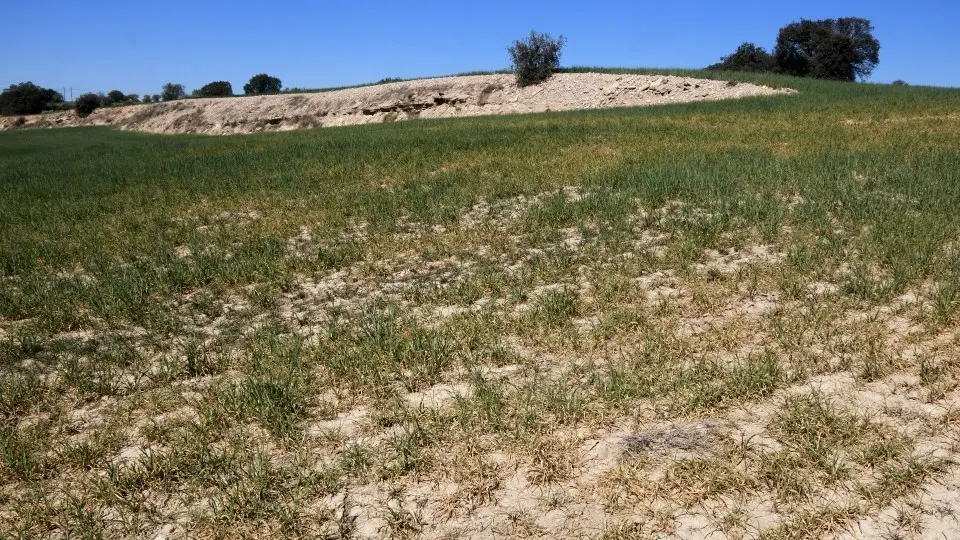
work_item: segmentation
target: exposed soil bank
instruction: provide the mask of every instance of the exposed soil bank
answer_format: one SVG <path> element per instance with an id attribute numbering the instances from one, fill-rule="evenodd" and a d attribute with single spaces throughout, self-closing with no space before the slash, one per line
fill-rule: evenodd
<path id="1" fill-rule="evenodd" d="M 220 135 L 398 121 L 407 119 L 531 113 L 536 112 L 648 105 L 736 98 L 794 92 L 788 89 L 776 89 L 751 84 L 668 76 L 567 73 L 555 75 L 540 85 L 518 88 L 512 75 L 502 74 L 425 79 L 318 93 L 226 98 L 192 99 L 172 102 L 99 109 L 86 118 L 80 118 L 72 111 L 27 116 L 18 127 L 16 117 L 0 117 L 0 129 L 19 127 L 58 127 L 89 125 L 115 125 L 121 129 L 162 133 L 200 133 Z"/>

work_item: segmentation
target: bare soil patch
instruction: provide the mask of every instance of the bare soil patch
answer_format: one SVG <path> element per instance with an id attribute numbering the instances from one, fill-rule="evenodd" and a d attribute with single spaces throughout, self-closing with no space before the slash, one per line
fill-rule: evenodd
<path id="1" fill-rule="evenodd" d="M 565 73 L 555 75 L 539 85 L 519 88 L 512 75 L 501 74 L 424 79 L 318 93 L 225 98 L 193 99 L 172 102 L 99 109 L 82 119 L 73 111 L 27 116 L 21 124 L 13 117 L 0 119 L 0 129 L 56 127 L 91 125 L 114 125 L 121 129 L 159 133 L 198 133 L 222 135 L 389 122 L 413 119 L 532 113 L 538 112 L 654 105 L 791 93 L 791 89 L 778 89 L 750 84 L 670 76 Z"/>

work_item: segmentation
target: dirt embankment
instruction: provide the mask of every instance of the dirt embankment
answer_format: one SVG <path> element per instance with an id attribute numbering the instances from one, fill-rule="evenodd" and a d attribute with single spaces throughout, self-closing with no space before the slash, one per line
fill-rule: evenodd
<path id="1" fill-rule="evenodd" d="M 26 116 L 21 124 L 15 117 L 0 117 L 0 129 L 27 127 L 59 127 L 89 125 L 114 125 L 121 129 L 161 133 L 200 133 L 221 135 L 399 121 L 407 119 L 510 114 L 565 110 L 650 105 L 736 98 L 794 92 L 788 89 L 777 89 L 751 84 L 668 76 L 572 73 L 555 75 L 540 85 L 518 88 L 512 75 L 503 74 L 425 79 L 319 93 L 227 98 L 192 99 L 172 102 L 99 109 L 85 119 L 70 111 Z"/>

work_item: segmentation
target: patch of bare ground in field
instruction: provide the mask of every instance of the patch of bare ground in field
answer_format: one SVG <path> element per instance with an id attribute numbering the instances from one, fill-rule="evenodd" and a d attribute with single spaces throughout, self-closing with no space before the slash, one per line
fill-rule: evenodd
<path id="1" fill-rule="evenodd" d="M 60 335 L 57 350 L 30 341 L 14 321 L 0 321 L 9 349 L 25 356 L 3 392 L 0 532 L 19 534 L 165 538 L 258 535 L 329 537 L 536 538 L 777 538 L 938 537 L 956 530 L 960 337 L 952 321 L 939 316 L 928 285 L 864 301 L 882 275 L 870 269 L 830 267 L 814 275 L 805 274 L 798 241 L 788 233 L 773 239 L 756 230 L 732 229 L 707 246 L 690 243 L 688 233 L 719 219 L 719 209 L 669 202 L 654 208 L 589 189 L 567 188 L 531 196 L 478 202 L 445 227 L 404 219 L 391 230 L 376 230 L 359 221 L 331 234 L 304 223 L 282 248 L 290 259 L 343 255 L 325 271 L 294 272 L 280 285 L 186 291 L 171 303 L 171 334 L 147 337 L 133 328 L 112 329 L 127 339 L 111 340 L 107 332 Z M 203 249 L 176 249 L 170 260 L 194 262 Z M 240 227 L 250 223 L 249 215 L 222 218 Z M 69 279 L 95 280 L 75 268 Z M 81 378 L 87 385 L 56 393 Z M 25 399 L 44 389 L 40 402 Z"/>
<path id="2" fill-rule="evenodd" d="M 0 129 L 89 125 L 111 125 L 124 129 L 162 133 L 203 133 L 221 135 L 399 121 L 420 118 L 440 118 L 652 105 L 782 94 L 793 91 L 750 84 L 672 76 L 584 73 L 560 73 L 538 85 L 519 88 L 512 75 L 496 74 L 422 79 L 316 93 L 180 100 L 172 102 L 98 109 L 83 119 L 73 111 L 27 116 L 19 124 L 16 118 L 0 118 Z"/>

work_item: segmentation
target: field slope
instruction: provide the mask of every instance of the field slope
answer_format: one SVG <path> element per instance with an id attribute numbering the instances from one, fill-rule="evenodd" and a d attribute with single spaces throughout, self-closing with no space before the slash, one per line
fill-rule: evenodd
<path id="1" fill-rule="evenodd" d="M 796 94 L 666 106 L 411 122 L 229 137 L 151 135 L 97 127 L 1 132 L 0 142 L 0 538 L 411 537 L 950 538 L 960 527 L 960 90 L 805 81 L 780 77 L 678 72 L 797 89 Z"/>

